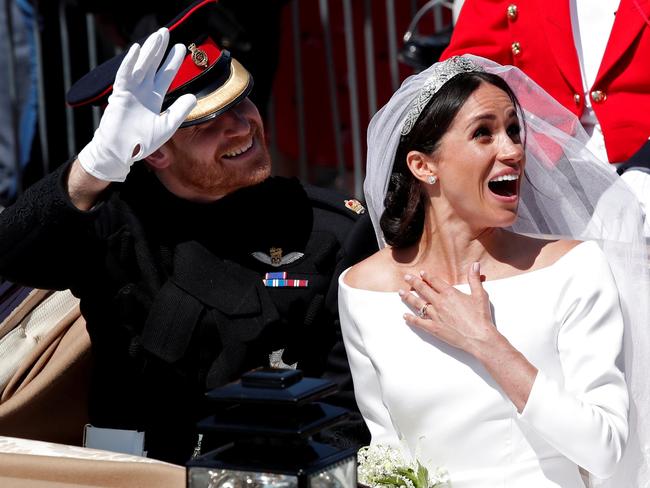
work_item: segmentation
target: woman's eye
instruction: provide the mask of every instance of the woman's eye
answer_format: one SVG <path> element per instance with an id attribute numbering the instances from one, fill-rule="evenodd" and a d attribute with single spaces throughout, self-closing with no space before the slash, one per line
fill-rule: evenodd
<path id="1" fill-rule="evenodd" d="M 521 132 L 521 128 L 519 124 L 514 124 L 510 126 L 509 125 L 507 132 L 510 137 L 515 141 L 519 141 L 520 139 Z"/>
<path id="2" fill-rule="evenodd" d="M 473 138 L 477 139 L 483 137 L 490 136 L 490 133 L 488 129 L 484 127 L 483 127 L 476 129 L 473 135 Z"/>

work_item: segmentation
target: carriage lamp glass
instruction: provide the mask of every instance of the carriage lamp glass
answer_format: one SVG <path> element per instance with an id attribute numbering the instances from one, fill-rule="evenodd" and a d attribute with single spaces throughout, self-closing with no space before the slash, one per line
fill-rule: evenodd
<path id="1" fill-rule="evenodd" d="M 299 475 L 260 472 L 205 468 L 195 467 L 190 472 L 189 486 L 211 488 L 298 488 L 303 485 L 313 488 L 341 488 L 357 486 L 356 467 L 356 459 L 349 459 L 320 472 L 312 474 L 306 477 L 306 485 L 299 482 Z"/>

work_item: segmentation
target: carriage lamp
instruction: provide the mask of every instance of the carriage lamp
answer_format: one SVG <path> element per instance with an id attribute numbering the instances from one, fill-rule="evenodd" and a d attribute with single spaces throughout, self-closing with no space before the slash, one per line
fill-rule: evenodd
<path id="1" fill-rule="evenodd" d="M 215 413 L 198 424 L 199 431 L 217 438 L 228 438 L 228 443 L 212 451 L 191 460 L 187 465 L 187 487 L 195 488 L 357 488 L 356 449 L 342 449 L 314 441 L 313 435 L 345 419 L 349 413 L 343 408 L 316 401 L 336 391 L 336 384 L 326 380 L 304 377 L 298 369 L 261 369 L 244 374 L 240 381 L 223 386 L 208 393 L 208 397 L 215 406 Z"/>

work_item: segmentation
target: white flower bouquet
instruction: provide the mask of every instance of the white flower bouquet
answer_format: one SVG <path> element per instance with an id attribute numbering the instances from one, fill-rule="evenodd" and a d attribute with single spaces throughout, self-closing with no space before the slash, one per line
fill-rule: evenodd
<path id="1" fill-rule="evenodd" d="M 363 447 L 358 451 L 358 483 L 373 488 L 442 488 L 450 486 L 448 472 L 442 468 L 438 468 L 432 473 L 416 459 L 412 461 L 406 460 L 399 450 L 387 445 L 377 444 Z"/>

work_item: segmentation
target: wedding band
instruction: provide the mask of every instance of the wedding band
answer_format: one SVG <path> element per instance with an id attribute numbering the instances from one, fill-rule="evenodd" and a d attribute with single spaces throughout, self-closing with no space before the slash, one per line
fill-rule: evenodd
<path id="1" fill-rule="evenodd" d="M 417 314 L 421 319 L 427 318 L 427 308 L 432 305 L 428 302 L 424 304 L 418 312 Z"/>

